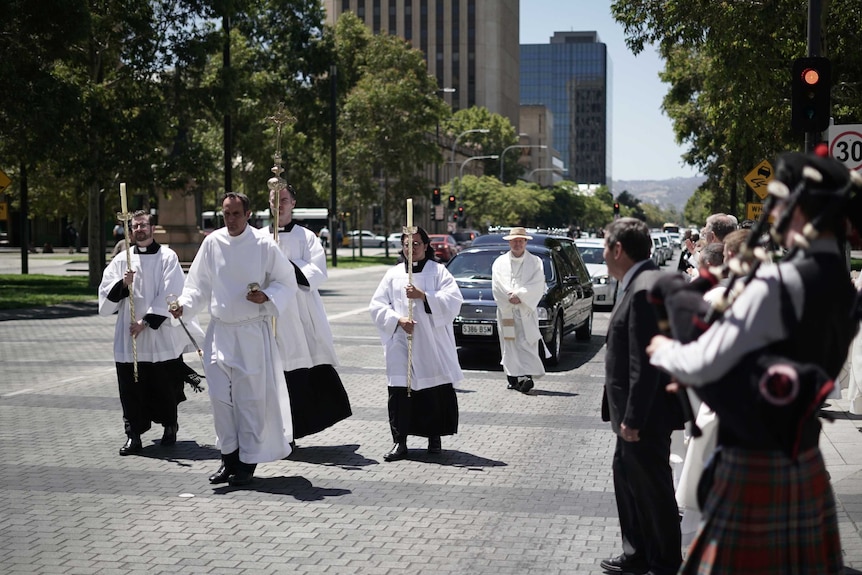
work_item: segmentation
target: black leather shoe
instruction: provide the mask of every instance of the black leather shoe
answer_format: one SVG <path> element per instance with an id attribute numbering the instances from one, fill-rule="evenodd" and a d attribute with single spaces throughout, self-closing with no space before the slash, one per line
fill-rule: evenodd
<path id="1" fill-rule="evenodd" d="M 128 437 L 126 443 L 119 450 L 119 456 L 125 456 L 139 453 L 143 448 L 141 439 L 139 435 L 132 435 Z"/>
<path id="2" fill-rule="evenodd" d="M 408 451 L 405 443 L 395 443 L 390 451 L 386 453 L 383 457 L 384 460 L 388 462 L 400 460 L 406 458 Z"/>
<path id="3" fill-rule="evenodd" d="M 171 426 L 165 426 L 163 435 L 161 441 L 161 446 L 170 446 L 175 445 L 177 439 L 178 425 L 179 424 Z"/>
<path id="4" fill-rule="evenodd" d="M 637 575 L 642 575 L 648 573 L 649 568 L 645 560 L 641 559 L 627 557 L 624 553 L 618 556 L 600 561 L 601 568 L 608 572 L 615 573 L 621 573 Z"/>
<path id="5" fill-rule="evenodd" d="M 223 461 L 217 471 L 208 478 L 210 483 L 214 484 L 227 483 L 232 472 L 226 466 Z"/>
<path id="6" fill-rule="evenodd" d="M 518 389 L 521 393 L 528 394 L 533 387 L 534 387 L 534 383 L 531 377 L 528 377 L 520 382 Z"/>
<path id="7" fill-rule="evenodd" d="M 229 485 L 234 486 L 245 486 L 251 484 L 253 480 L 254 472 L 246 469 L 242 469 L 233 474 L 229 476 L 228 481 Z"/>
<path id="8" fill-rule="evenodd" d="M 442 451 L 442 444 L 440 436 L 433 436 L 428 438 L 428 443 L 427 454 L 440 454 Z"/>
<path id="9" fill-rule="evenodd" d="M 507 376 L 507 389 L 511 390 L 513 389 L 517 390 L 518 388 L 518 378 L 513 376 Z"/>

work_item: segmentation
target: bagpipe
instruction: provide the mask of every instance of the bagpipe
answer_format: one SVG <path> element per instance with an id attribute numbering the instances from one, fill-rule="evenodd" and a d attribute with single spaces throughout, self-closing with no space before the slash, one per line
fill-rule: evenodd
<path id="1" fill-rule="evenodd" d="M 853 225 L 862 231 L 862 194 L 856 192 L 862 188 L 862 177 L 853 171 L 837 189 L 831 192 L 819 213 L 806 224 L 801 232 L 788 230 L 795 207 L 823 182 L 823 174 L 811 166 L 796 166 L 799 178 L 792 189 L 784 182 L 776 179 L 769 183 L 769 193 L 762 212 L 737 255 L 721 267 L 701 270 L 697 278 L 691 281 L 681 274 L 663 274 L 651 290 L 648 298 L 654 304 L 662 333 L 683 343 L 694 341 L 716 323 L 724 320 L 724 314 L 752 282 L 762 264 L 771 261 L 775 247 L 786 243 L 791 246 L 782 259 L 790 262 L 827 228 L 833 230 L 847 215 Z M 824 401 L 834 387 L 833 380 L 819 362 L 797 361 L 787 347 L 779 344 L 749 354 L 717 381 L 692 389 L 718 416 L 723 432 L 750 448 L 781 449 L 792 459 L 815 439 L 820 430 L 817 416 Z M 685 388 L 680 388 L 678 392 L 690 434 L 700 436 Z M 728 282 L 712 304 L 704 300 L 704 294 L 717 285 L 725 275 Z M 858 324 L 862 302 L 858 293 L 850 311 L 854 327 Z M 785 205 L 781 215 L 771 227 L 768 218 L 778 201 Z M 789 295 L 782 285 L 782 308 L 789 312 L 791 305 Z"/>

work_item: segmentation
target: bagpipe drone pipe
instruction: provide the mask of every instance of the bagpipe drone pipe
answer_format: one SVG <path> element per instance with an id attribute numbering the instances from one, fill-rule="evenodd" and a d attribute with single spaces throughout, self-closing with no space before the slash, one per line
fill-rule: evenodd
<path id="1" fill-rule="evenodd" d="M 778 344 L 749 354 L 717 381 L 691 388 L 718 415 L 723 437 L 753 449 L 780 449 L 792 458 L 815 441 L 820 428 L 817 416 L 821 405 L 834 387 L 832 379 L 819 364 L 800 360 L 784 345 Z M 795 205 L 804 197 L 813 174 L 805 173 L 793 190 L 780 182 L 772 186 L 761 216 L 751 231 L 739 254 L 720 268 L 702 269 L 698 277 L 691 281 L 681 274 L 665 274 L 656 282 L 649 296 L 658 316 L 660 329 L 668 336 L 683 343 L 694 341 L 715 323 L 725 320 L 724 313 L 753 280 L 760 265 L 771 258 L 769 243 L 783 244 Z M 862 184 L 862 178 L 851 177 L 849 183 L 805 227 L 802 233 L 792 233 L 791 248 L 783 259 L 790 261 L 828 226 L 835 230 L 835 221 L 847 216 L 858 229 L 862 229 L 862 194 L 852 194 Z M 699 436 L 685 388 L 678 392 L 692 436 Z M 727 286 L 712 305 L 703 299 L 705 292 L 717 285 L 724 273 L 729 275 Z M 780 294 L 786 322 L 795 322 L 789 295 L 783 287 Z M 768 219 L 773 207 L 779 201 L 785 202 L 782 214 L 770 231 Z M 858 324 L 862 305 L 858 293 L 852 311 L 854 326 Z"/>

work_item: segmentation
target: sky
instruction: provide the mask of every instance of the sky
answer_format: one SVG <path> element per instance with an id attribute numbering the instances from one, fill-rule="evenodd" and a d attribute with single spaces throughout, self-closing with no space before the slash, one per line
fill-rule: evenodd
<path id="1" fill-rule="evenodd" d="M 658 74 L 665 67 L 654 48 L 648 47 L 636 57 L 626 47 L 623 27 L 611 17 L 609 0 L 520 0 L 520 44 L 548 44 L 555 31 L 596 31 L 600 41 L 606 44 L 612 67 L 612 176 L 614 180 L 659 180 L 700 175 L 696 170 L 683 164 L 681 158 L 684 148 L 675 143 L 671 120 L 661 111 L 661 102 L 669 87 L 660 81 Z"/>

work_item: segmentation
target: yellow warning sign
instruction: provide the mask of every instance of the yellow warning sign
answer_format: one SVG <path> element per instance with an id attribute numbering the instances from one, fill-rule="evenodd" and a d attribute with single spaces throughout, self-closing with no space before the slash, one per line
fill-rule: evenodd
<path id="1" fill-rule="evenodd" d="M 0 194 L 11 184 L 11 179 L 0 169 Z"/>
<path id="2" fill-rule="evenodd" d="M 768 182 L 772 180 L 774 173 L 773 169 L 769 161 L 764 160 L 746 175 L 744 179 L 757 196 L 764 200 L 768 194 L 767 189 Z"/>
<path id="3" fill-rule="evenodd" d="M 746 205 L 746 219 L 753 220 L 758 220 L 761 216 L 763 209 L 763 204 L 758 202 L 747 202 Z"/>

